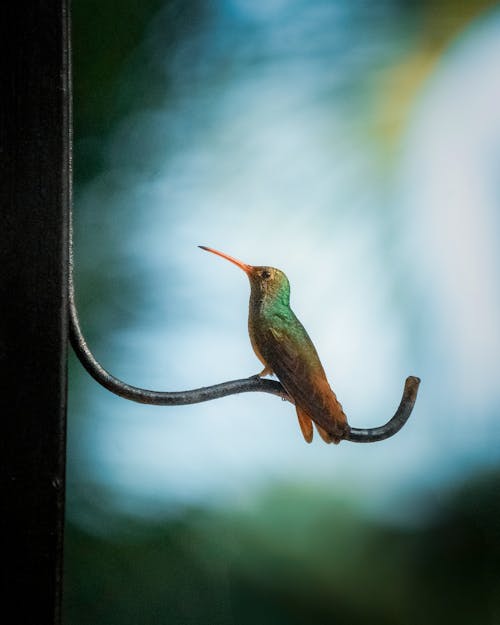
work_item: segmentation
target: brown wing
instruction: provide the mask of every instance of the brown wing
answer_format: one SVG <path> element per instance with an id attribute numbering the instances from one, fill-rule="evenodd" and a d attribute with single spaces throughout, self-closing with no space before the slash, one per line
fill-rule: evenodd
<path id="1" fill-rule="evenodd" d="M 346 417 L 339 402 L 330 387 L 315 348 L 305 330 L 297 320 L 290 329 L 284 325 L 280 327 L 271 327 L 263 339 L 263 351 L 266 361 L 271 367 L 286 390 L 294 400 L 297 407 L 319 426 L 318 430 L 323 439 L 338 442 L 346 432 L 348 428 Z"/>

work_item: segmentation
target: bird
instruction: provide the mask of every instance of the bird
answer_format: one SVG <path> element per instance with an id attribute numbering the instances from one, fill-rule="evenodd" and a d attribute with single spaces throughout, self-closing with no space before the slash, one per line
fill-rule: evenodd
<path id="1" fill-rule="evenodd" d="M 203 250 L 219 256 L 233 263 L 245 272 L 249 279 L 251 290 L 249 304 L 248 329 L 251 343 L 254 352 L 265 368 L 256 376 L 275 375 L 283 386 L 290 400 L 295 406 L 301 431 L 306 442 L 310 443 L 313 438 L 313 423 L 324 442 L 338 444 L 350 431 L 346 416 L 329 383 L 315 347 L 307 332 L 290 307 L 290 285 L 287 276 L 279 269 L 269 266 L 252 266 L 215 249 L 205 246 L 198 246 Z"/>

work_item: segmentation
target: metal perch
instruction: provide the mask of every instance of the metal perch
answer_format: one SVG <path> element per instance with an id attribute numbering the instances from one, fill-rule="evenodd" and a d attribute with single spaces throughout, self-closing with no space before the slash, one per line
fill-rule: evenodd
<path id="1" fill-rule="evenodd" d="M 279 382 L 254 376 L 247 378 L 229 381 L 214 385 L 185 391 L 171 392 L 149 390 L 130 385 L 113 376 L 101 366 L 89 348 L 83 335 L 76 306 L 73 272 L 73 246 L 72 227 L 70 223 L 69 319 L 70 339 L 72 347 L 83 366 L 92 377 L 108 390 L 121 397 L 139 403 L 162 406 L 194 404 L 244 392 L 265 392 L 289 399 L 287 393 Z M 344 439 L 353 442 L 375 442 L 391 437 L 399 431 L 409 418 L 416 400 L 420 379 L 411 375 L 406 380 L 401 402 L 394 416 L 384 425 L 374 428 L 351 428 Z"/>

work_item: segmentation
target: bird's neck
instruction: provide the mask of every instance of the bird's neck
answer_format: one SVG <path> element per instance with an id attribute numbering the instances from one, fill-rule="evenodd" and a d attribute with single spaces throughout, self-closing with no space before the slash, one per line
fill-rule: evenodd
<path id="1" fill-rule="evenodd" d="M 273 291 L 265 293 L 257 288 L 252 288 L 250 298 L 250 315 L 255 317 L 270 316 L 275 314 L 284 313 L 290 310 L 289 304 L 290 298 L 290 293 L 288 288 L 277 289 Z"/>

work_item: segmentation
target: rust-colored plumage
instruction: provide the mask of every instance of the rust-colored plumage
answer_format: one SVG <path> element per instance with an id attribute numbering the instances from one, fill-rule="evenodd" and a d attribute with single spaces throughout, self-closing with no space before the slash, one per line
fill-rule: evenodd
<path id="1" fill-rule="evenodd" d="M 265 367 L 259 375 L 275 374 L 295 405 L 302 434 L 307 442 L 311 442 L 313 437 L 312 421 L 323 440 L 328 443 L 338 443 L 349 431 L 347 420 L 342 408 L 329 384 L 315 348 L 306 331 L 289 306 L 290 290 L 288 279 L 282 271 L 273 267 L 248 265 L 219 251 L 207 247 L 199 246 L 203 249 L 218 255 L 237 265 L 247 274 L 251 286 L 248 325 L 251 344 L 257 356 Z"/>

